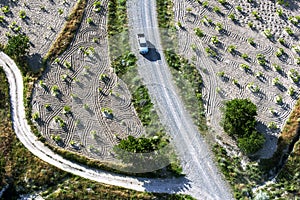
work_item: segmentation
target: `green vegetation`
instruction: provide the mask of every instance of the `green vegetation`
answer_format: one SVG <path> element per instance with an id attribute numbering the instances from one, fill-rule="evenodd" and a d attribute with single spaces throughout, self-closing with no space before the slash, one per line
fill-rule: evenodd
<path id="1" fill-rule="evenodd" d="M 218 164 L 221 171 L 225 176 L 225 177 L 232 187 L 234 194 L 235 199 L 252 199 L 254 196 L 252 189 L 255 186 L 262 183 L 263 179 L 261 178 L 262 174 L 257 164 L 253 162 L 253 163 L 250 162 L 244 169 L 242 166 L 242 162 L 241 157 L 228 155 L 225 149 L 219 145 L 215 145 L 213 149 L 214 153 L 215 153 Z"/>
<path id="2" fill-rule="evenodd" d="M 255 118 L 257 114 L 257 109 L 255 105 L 251 101 L 247 99 L 233 99 L 225 103 L 225 106 L 222 111 L 223 115 L 222 124 L 224 131 L 237 140 L 239 148 L 245 153 L 248 154 L 254 153 L 260 149 L 264 143 L 265 139 L 261 134 L 257 132 L 255 128 L 256 124 L 256 120 Z"/>
<path id="3" fill-rule="evenodd" d="M 205 36 L 204 35 L 203 31 L 199 28 L 195 28 L 194 31 L 197 36 L 201 38 L 201 37 Z"/>
<path id="4" fill-rule="evenodd" d="M 202 89 L 203 85 L 202 78 L 195 65 L 188 62 L 188 60 L 178 55 L 171 50 L 166 50 L 164 52 L 168 64 L 171 68 L 171 72 L 174 78 L 176 86 L 179 88 L 179 91 L 187 109 L 191 114 L 193 119 L 199 128 L 201 132 L 207 130 L 206 123 L 204 108 L 202 97 Z"/>
<path id="5" fill-rule="evenodd" d="M 127 24 L 127 15 L 126 4 L 126 0 L 111 0 L 108 4 L 108 24 L 107 24 L 109 40 L 109 49 L 111 60 L 113 61 L 119 57 L 121 55 L 128 54 L 130 50 L 129 41 L 128 29 Z"/>
<path id="6" fill-rule="evenodd" d="M 21 34 L 17 34 L 19 35 L 11 36 L 9 39 L 7 44 L 5 45 L 4 52 L 8 55 L 13 59 L 15 60 L 17 64 L 24 63 L 24 60 L 26 60 L 26 56 L 28 55 L 29 49 L 29 38 L 25 35 Z M 20 69 L 24 75 L 29 69 L 28 66 L 23 64 L 19 66 L 24 66 Z"/>

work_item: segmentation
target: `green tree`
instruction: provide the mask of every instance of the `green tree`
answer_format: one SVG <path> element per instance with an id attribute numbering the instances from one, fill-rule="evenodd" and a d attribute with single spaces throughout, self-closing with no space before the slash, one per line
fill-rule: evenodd
<path id="1" fill-rule="evenodd" d="M 265 140 L 264 136 L 258 132 L 257 132 L 255 128 L 256 124 L 257 106 L 248 99 L 233 99 L 225 103 L 225 106 L 222 111 L 223 113 L 223 125 L 224 131 L 235 138 L 240 149 L 247 154 L 253 153 L 257 151 L 262 147 Z"/>
<path id="2" fill-rule="evenodd" d="M 18 60 L 16 61 L 21 61 L 24 57 L 28 55 L 29 47 L 29 39 L 26 35 L 20 34 L 10 37 L 4 51 L 6 54 L 16 59 Z"/>
<path id="3" fill-rule="evenodd" d="M 248 131 L 252 131 L 251 128 L 253 129 L 255 125 L 256 122 L 255 117 L 257 114 L 257 107 L 250 100 L 246 99 L 234 99 L 225 103 L 225 107 L 223 111 L 224 115 L 223 127 L 225 131 L 226 132 L 230 135 L 236 136 L 241 134 L 243 135 L 245 134 L 245 130 Z"/>

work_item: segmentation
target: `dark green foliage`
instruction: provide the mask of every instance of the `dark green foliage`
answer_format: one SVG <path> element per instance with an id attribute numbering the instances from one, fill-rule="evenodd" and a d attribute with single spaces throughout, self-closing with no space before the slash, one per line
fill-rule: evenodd
<path id="1" fill-rule="evenodd" d="M 175 80 L 176 86 L 179 88 L 180 94 L 183 98 L 184 103 L 188 110 L 191 114 L 193 119 L 198 126 L 201 131 L 206 130 L 206 121 L 204 113 L 204 109 L 202 97 L 202 89 L 203 85 L 202 78 L 197 68 L 192 64 L 190 64 L 188 60 L 179 55 L 178 55 L 171 50 L 164 51 L 168 65 L 171 67 L 171 71 Z"/>
<path id="2" fill-rule="evenodd" d="M 241 149 L 241 150 L 247 154 L 253 153 L 261 148 L 265 140 L 263 136 L 255 130 L 256 123 L 257 107 L 250 100 L 246 99 L 234 99 L 226 102 L 223 111 L 222 109 L 223 115 L 223 119 L 222 123 L 225 132 L 237 139 L 238 145 Z"/>
<path id="3" fill-rule="evenodd" d="M 161 143 L 161 138 L 157 137 L 149 138 L 144 137 L 136 138 L 132 136 L 128 136 L 128 138 L 126 139 L 121 140 L 121 142 L 115 147 L 125 150 L 129 152 L 136 153 L 147 153 L 152 152 L 159 149 L 160 146 L 166 146 L 164 145 L 160 145 Z"/>
<path id="4" fill-rule="evenodd" d="M 6 45 L 4 50 L 6 54 L 12 57 L 18 61 L 20 62 L 26 56 L 27 56 L 29 48 L 29 39 L 26 35 L 20 34 L 18 35 L 16 35 L 9 38 L 7 45 Z"/>
<path id="5" fill-rule="evenodd" d="M 133 53 L 127 52 L 129 53 L 126 53 L 112 61 L 112 66 L 115 70 L 115 72 L 119 77 L 123 75 L 128 72 L 128 69 L 134 66 L 137 59 Z"/>
<path id="6" fill-rule="evenodd" d="M 256 122 L 255 117 L 257 114 L 257 110 L 256 105 L 253 104 L 250 100 L 246 99 L 234 99 L 230 101 L 225 102 L 224 117 L 223 127 L 225 132 L 232 136 L 237 136 L 242 134 L 243 135 L 253 130 Z"/>
<path id="7" fill-rule="evenodd" d="M 238 145 L 241 150 L 247 154 L 249 154 L 258 151 L 262 146 L 265 140 L 264 136 L 256 131 L 253 131 L 251 134 L 241 138 L 238 138 Z"/>
<path id="8" fill-rule="evenodd" d="M 137 111 L 138 115 L 144 126 L 148 126 L 151 121 L 150 115 L 149 114 L 152 108 L 153 108 L 153 104 L 148 93 L 148 89 L 143 85 L 141 85 L 133 92 L 132 97 L 132 102 L 134 106 L 136 111 Z"/>

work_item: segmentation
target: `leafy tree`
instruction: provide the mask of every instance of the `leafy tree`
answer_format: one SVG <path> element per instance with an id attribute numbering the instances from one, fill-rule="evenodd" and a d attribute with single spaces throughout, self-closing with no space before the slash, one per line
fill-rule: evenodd
<path id="1" fill-rule="evenodd" d="M 247 131 L 252 131 L 254 127 L 256 122 L 255 117 L 257 114 L 257 109 L 256 105 L 252 103 L 249 99 L 234 99 L 225 103 L 225 107 L 223 112 L 224 114 L 224 122 L 223 127 L 225 131 L 226 132 L 230 135 L 235 135 L 233 136 L 241 135 L 239 134 L 244 135 L 246 130 Z"/>
<path id="2" fill-rule="evenodd" d="M 223 111 L 222 109 L 223 115 L 223 127 L 225 132 L 234 137 L 237 141 L 238 145 L 241 150 L 247 154 L 253 153 L 259 150 L 262 146 L 265 140 L 264 136 L 258 132 L 257 132 L 255 128 L 256 124 L 256 120 L 255 118 L 257 114 L 257 109 L 256 105 L 252 103 L 249 99 L 235 99 L 226 102 Z"/>
<path id="3" fill-rule="evenodd" d="M 17 61 L 21 61 L 24 57 L 25 56 L 27 56 L 29 49 L 29 39 L 26 35 L 20 34 L 10 37 L 7 44 L 5 47 L 5 53 L 10 56 L 17 59 Z"/>

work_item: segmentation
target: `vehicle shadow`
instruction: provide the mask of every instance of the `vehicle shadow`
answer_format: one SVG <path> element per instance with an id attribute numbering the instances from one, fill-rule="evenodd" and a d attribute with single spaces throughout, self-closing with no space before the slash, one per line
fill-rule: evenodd
<path id="1" fill-rule="evenodd" d="M 152 62 L 154 62 L 160 60 L 161 60 L 161 58 L 160 54 L 155 47 L 151 42 L 147 41 L 147 43 L 149 51 L 147 54 L 143 55 L 146 59 Z"/>

